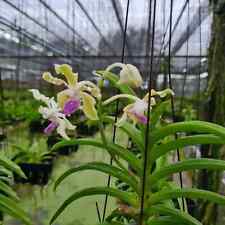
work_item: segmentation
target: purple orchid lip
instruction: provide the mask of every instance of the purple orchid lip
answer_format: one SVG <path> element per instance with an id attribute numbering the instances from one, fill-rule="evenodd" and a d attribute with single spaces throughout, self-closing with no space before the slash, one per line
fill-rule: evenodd
<path id="1" fill-rule="evenodd" d="M 137 113 L 134 112 L 133 114 L 139 122 L 143 124 L 147 124 L 147 117 L 144 115 Z"/>
<path id="2" fill-rule="evenodd" d="M 80 100 L 76 99 L 71 99 L 67 101 L 64 106 L 63 113 L 67 116 L 69 116 L 79 109 L 80 105 Z"/>
<path id="3" fill-rule="evenodd" d="M 50 124 L 44 129 L 44 133 L 46 134 L 50 134 L 57 128 L 58 124 L 54 122 L 50 122 Z"/>

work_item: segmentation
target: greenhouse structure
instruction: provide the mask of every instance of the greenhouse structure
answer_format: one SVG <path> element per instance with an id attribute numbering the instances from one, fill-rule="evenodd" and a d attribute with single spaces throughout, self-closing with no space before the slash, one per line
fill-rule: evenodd
<path id="1" fill-rule="evenodd" d="M 225 225 L 225 0 L 0 0 L 0 195 L 0 224 L 6 225 Z"/>

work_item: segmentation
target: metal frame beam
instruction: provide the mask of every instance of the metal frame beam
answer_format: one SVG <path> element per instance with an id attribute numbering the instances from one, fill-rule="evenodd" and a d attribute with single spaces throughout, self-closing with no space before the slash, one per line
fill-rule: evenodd
<path id="1" fill-rule="evenodd" d="M 30 20 L 32 21 L 40 27 L 45 30 L 49 33 L 56 37 L 59 40 L 65 43 L 67 42 L 56 33 L 44 25 L 39 22 L 39 21 L 35 19 L 31 16 L 25 12 L 23 11 L 18 7 L 8 0 L 1 0 L 13 8 L 20 13 L 26 17 Z"/>
<path id="2" fill-rule="evenodd" d="M 77 34 L 76 35 L 79 37 L 82 42 L 83 40 L 83 43 L 90 47 L 90 49 L 94 50 L 95 51 L 97 50 L 83 37 L 71 26 L 54 10 L 43 0 L 39 0 L 40 3 L 44 5 L 43 6 L 47 8 L 52 14 L 56 16 L 56 18 L 60 21 L 69 29 L 73 32 L 73 35 Z"/>
<path id="3" fill-rule="evenodd" d="M 114 9 L 114 11 L 116 15 L 117 20 L 122 34 L 124 31 L 124 27 L 122 19 L 120 15 L 121 15 L 119 11 L 118 6 L 119 3 L 115 0 L 111 0 L 112 5 Z M 126 43 L 127 51 L 129 55 L 132 55 L 132 53 L 128 38 L 127 37 Z"/>
<path id="4" fill-rule="evenodd" d="M 106 39 L 99 28 L 93 20 L 83 5 L 79 0 L 74 0 L 78 5 L 84 13 L 85 15 L 91 23 L 92 25 L 95 29 L 104 42 L 107 47 L 115 54 L 116 54 L 115 50 L 114 49 L 111 45 Z"/>
<path id="5" fill-rule="evenodd" d="M 198 6 L 198 10 L 197 11 L 193 17 L 190 23 L 189 27 L 189 31 L 188 33 L 186 29 L 182 34 L 181 34 L 179 39 L 178 40 L 176 44 L 173 48 L 172 50 L 172 54 L 174 55 L 180 50 L 183 45 L 193 34 L 197 29 L 209 15 L 208 12 L 208 5 L 205 0 L 204 5 L 202 5 Z M 206 12 L 202 13 L 201 22 L 199 22 L 199 6 L 202 9 L 206 10 L 204 11 Z"/>
<path id="6" fill-rule="evenodd" d="M 99 55 L 101 56 L 95 55 L 67 55 L 61 56 L 51 55 L 53 56 L 45 55 L 21 55 L 20 58 L 68 58 L 87 59 L 104 59 L 117 58 L 121 56 L 115 55 Z M 149 58 L 149 55 L 126 55 L 125 58 L 142 59 Z M 209 56 L 205 55 L 190 55 L 187 57 L 192 58 L 206 58 Z M 16 58 L 19 56 L 15 55 L 0 55 L 0 58 Z M 157 58 L 162 58 L 169 57 L 166 55 L 155 55 L 152 57 Z M 174 55 L 173 58 L 185 58 L 188 56 L 184 55 Z"/>
<path id="7" fill-rule="evenodd" d="M 45 42 L 44 41 L 43 39 L 35 36 L 29 32 L 25 29 L 17 25 L 16 26 L 9 21 L 5 18 L 1 16 L 0 17 L 0 24 L 2 24 L 7 27 L 11 29 L 12 30 L 16 31 L 17 33 L 21 33 L 26 37 L 32 41 L 36 43 L 37 43 L 43 47 L 44 47 L 55 53 L 60 55 L 61 56 L 65 55 L 65 53 L 63 53 L 59 50 L 55 49 L 50 43 Z M 47 43 L 47 45 L 45 44 Z"/>

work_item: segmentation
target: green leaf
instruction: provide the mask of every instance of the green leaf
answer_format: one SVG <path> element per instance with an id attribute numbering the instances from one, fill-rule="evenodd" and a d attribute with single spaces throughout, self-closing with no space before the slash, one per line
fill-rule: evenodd
<path id="1" fill-rule="evenodd" d="M 219 125 L 213 123 L 202 121 L 187 121 L 183 122 L 179 122 L 167 125 L 167 126 L 160 128 L 150 134 L 151 142 L 153 144 L 157 142 L 165 137 L 169 135 L 173 135 L 178 132 L 187 132 L 206 133 L 213 134 L 222 138 L 224 138 L 223 139 L 225 143 L 225 128 Z"/>
<path id="2" fill-rule="evenodd" d="M 57 179 L 55 183 L 55 188 L 54 186 L 55 190 L 61 182 L 66 178 L 72 174 L 83 170 L 95 170 L 108 174 L 117 178 L 131 186 L 138 194 L 138 182 L 135 177 L 126 171 L 118 168 L 114 166 L 105 163 L 97 162 L 90 162 L 92 163 L 88 163 L 75 168 L 70 169 L 68 170 Z"/>
<path id="3" fill-rule="evenodd" d="M 3 156 L 0 156 L 0 165 L 1 165 L 7 169 L 14 172 L 20 176 L 24 178 L 26 178 L 25 174 L 23 172 L 18 165 L 14 163 L 14 162 Z"/>
<path id="4" fill-rule="evenodd" d="M 149 216 L 157 214 L 158 216 L 158 214 L 168 216 L 172 216 L 170 217 L 174 218 L 174 221 L 178 220 L 182 222 L 179 224 L 197 225 L 203 225 L 200 222 L 193 217 L 186 213 L 177 209 L 168 207 L 163 205 L 154 205 L 156 206 L 151 206 L 150 208 L 146 210 L 146 214 L 150 215 Z"/>
<path id="5" fill-rule="evenodd" d="M 108 71 L 99 70 L 95 72 L 97 73 L 102 76 L 102 77 L 110 82 L 110 84 L 121 91 L 121 93 L 135 95 L 136 97 L 136 94 L 128 85 L 124 84 L 120 84 L 118 83 L 119 79 L 119 77 L 113 73 Z"/>
<path id="6" fill-rule="evenodd" d="M 54 145 L 51 151 L 55 151 L 60 148 L 62 147 L 69 146 L 78 145 L 76 144 L 83 145 L 88 145 L 96 147 L 99 149 L 105 150 L 109 152 L 110 154 L 119 156 L 120 157 L 127 162 L 128 162 L 131 167 L 140 175 L 141 175 L 141 162 L 136 157 L 133 153 L 119 145 L 112 143 L 112 142 L 107 145 L 108 146 L 105 145 L 101 142 L 94 139 L 82 138 L 81 139 L 77 139 L 66 141 L 62 141 Z"/>
<path id="7" fill-rule="evenodd" d="M 23 210 L 19 207 L 18 206 L 14 201 L 7 197 L 1 194 L 0 195 L 0 211 L 1 211 L 15 218 L 17 218 L 23 222 L 24 224 L 28 225 L 32 225 L 33 223 Z"/>
<path id="8" fill-rule="evenodd" d="M 157 123 L 158 122 L 159 122 L 162 115 L 166 110 L 166 109 L 170 103 L 170 101 L 163 101 L 165 102 L 160 102 L 162 103 L 155 105 L 157 106 L 154 106 L 151 114 L 151 118 L 150 122 L 152 129 L 156 127 Z"/>
<path id="9" fill-rule="evenodd" d="M 124 225 L 124 224 L 119 222 L 113 221 L 109 222 L 104 222 L 100 224 L 97 225 Z"/>
<path id="10" fill-rule="evenodd" d="M 134 194 L 126 193 L 128 192 L 123 192 L 113 188 L 107 187 L 93 187 L 91 188 L 83 189 L 83 190 L 76 192 L 73 194 L 66 200 L 64 202 L 55 213 L 51 219 L 50 224 L 52 224 L 65 209 L 73 202 L 81 198 L 86 196 L 99 195 L 107 195 L 118 198 L 122 201 L 132 206 L 137 207 L 138 202 L 137 201 L 136 197 L 134 197 Z"/>
<path id="11" fill-rule="evenodd" d="M 225 143 L 225 139 L 223 139 L 220 137 L 214 135 L 206 134 L 202 134 L 203 135 L 184 136 L 186 137 L 179 138 L 176 140 L 169 141 L 165 143 L 158 145 L 156 145 L 152 148 L 151 153 L 150 161 L 153 162 L 158 158 L 164 155 L 173 150 L 176 150 L 177 148 L 181 149 L 186 146 L 194 145 L 199 144 L 221 144 Z"/>
<path id="12" fill-rule="evenodd" d="M 135 126 L 127 122 L 124 122 L 122 126 L 118 127 L 122 130 L 131 138 L 133 143 L 137 146 L 140 151 L 144 152 L 144 141 L 142 137 L 141 132 L 136 128 L 135 127 Z"/>
<path id="13" fill-rule="evenodd" d="M 168 199 L 179 198 L 183 197 L 193 199 L 201 199 L 213 202 L 218 204 L 225 205 L 225 197 L 216 193 L 209 191 L 199 189 L 191 188 L 183 188 L 181 189 L 165 190 L 152 194 L 150 200 L 151 204 L 155 204 Z"/>
<path id="14" fill-rule="evenodd" d="M 175 173 L 178 173 L 184 171 L 199 169 L 218 170 L 225 170 L 225 161 L 221 160 L 210 159 L 204 158 L 200 158 L 202 159 L 190 159 L 181 161 L 170 165 L 165 167 L 163 167 L 153 173 L 149 178 L 149 179 L 153 184 L 163 178 L 171 175 Z"/>
<path id="15" fill-rule="evenodd" d="M 147 224 L 150 225 L 180 225 L 185 223 L 181 223 L 184 221 L 181 222 L 180 220 L 173 219 L 175 218 L 171 216 L 160 216 L 162 217 L 158 217 L 150 219 Z"/>
<path id="16" fill-rule="evenodd" d="M 18 201 L 19 199 L 17 195 L 10 186 L 5 183 L 1 181 L 0 182 L 0 191 L 3 192 L 10 197 L 15 200 Z"/>

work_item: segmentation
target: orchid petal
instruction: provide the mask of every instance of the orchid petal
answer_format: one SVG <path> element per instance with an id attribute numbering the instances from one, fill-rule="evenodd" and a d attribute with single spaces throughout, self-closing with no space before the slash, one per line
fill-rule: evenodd
<path id="1" fill-rule="evenodd" d="M 120 74 L 120 78 L 118 82 L 118 83 L 122 84 L 126 84 L 132 87 L 140 87 L 142 85 L 143 81 L 143 80 L 139 71 L 134 65 L 128 64 L 118 63 L 114 63 L 106 68 L 106 71 L 109 71 L 116 67 L 120 67 L 121 69 Z"/>
<path id="2" fill-rule="evenodd" d="M 70 91 L 71 90 L 67 89 L 63 91 L 62 91 L 57 94 L 57 101 L 60 107 L 63 108 L 64 108 L 65 103 L 72 97 L 70 93 Z"/>
<path id="3" fill-rule="evenodd" d="M 158 95 L 162 98 L 167 97 L 165 96 L 170 95 L 174 96 L 176 94 L 170 89 L 168 88 L 162 91 L 157 91 L 157 95 Z"/>
<path id="4" fill-rule="evenodd" d="M 140 87 L 142 85 L 143 81 L 139 71 L 136 67 L 130 64 L 126 64 L 122 69 L 120 72 L 120 78 L 119 83 L 124 84 L 126 84 L 133 87 Z"/>
<path id="5" fill-rule="evenodd" d="M 81 95 L 83 103 L 83 111 L 87 117 L 88 118 L 92 120 L 98 120 L 98 117 L 97 112 L 95 108 L 96 101 L 95 100 L 92 96 L 84 92 L 82 92 Z"/>
<path id="6" fill-rule="evenodd" d="M 73 86 L 72 87 L 76 85 L 78 80 L 78 75 L 77 73 L 73 73 L 72 68 L 72 67 L 67 64 L 64 64 L 60 65 L 55 65 L 55 70 L 57 74 L 61 74 L 65 76 L 67 80 L 69 86 Z"/>
<path id="7" fill-rule="evenodd" d="M 57 128 L 58 124 L 56 122 L 52 122 L 44 129 L 44 133 L 46 134 L 50 134 Z"/>
<path id="8" fill-rule="evenodd" d="M 156 96 L 157 95 L 162 98 L 166 97 L 168 95 L 172 95 L 172 96 L 176 94 L 170 89 L 168 88 L 166 89 L 161 91 L 157 91 L 153 89 L 151 91 L 151 96 Z M 148 98 L 148 93 L 144 98 L 146 98 L 144 99 Z"/>
<path id="9" fill-rule="evenodd" d="M 100 90 L 93 82 L 87 81 L 82 81 L 78 83 L 80 87 L 81 90 L 85 91 L 89 91 L 92 95 L 93 96 L 99 99 L 101 98 L 101 94 Z"/>
<path id="10" fill-rule="evenodd" d="M 48 72 L 44 72 L 42 76 L 43 79 L 48 82 L 55 85 L 59 85 L 66 84 L 64 80 L 57 78 L 56 78 L 51 75 L 52 74 Z"/>
<path id="11" fill-rule="evenodd" d="M 71 124 L 68 120 L 64 118 L 65 119 L 60 119 L 59 122 L 59 124 L 57 128 L 57 133 L 65 139 L 67 140 L 71 140 L 70 139 L 66 133 L 66 129 L 73 130 L 76 128 L 76 127 Z"/>
<path id="12" fill-rule="evenodd" d="M 48 104 L 50 100 L 50 99 L 51 98 L 47 97 L 39 92 L 39 90 L 35 89 L 31 89 L 29 90 L 33 95 L 33 96 L 36 100 L 41 101 L 48 105 Z"/>
<path id="13" fill-rule="evenodd" d="M 123 98 L 124 98 L 136 101 L 140 99 L 139 98 L 133 95 L 125 94 L 118 94 L 120 95 L 116 95 L 108 99 L 103 102 L 103 105 L 106 105 L 118 99 Z"/>
<path id="14" fill-rule="evenodd" d="M 125 123 L 127 119 L 127 114 L 125 111 L 122 116 L 118 122 L 115 124 L 119 127 L 123 126 L 124 122 Z"/>

